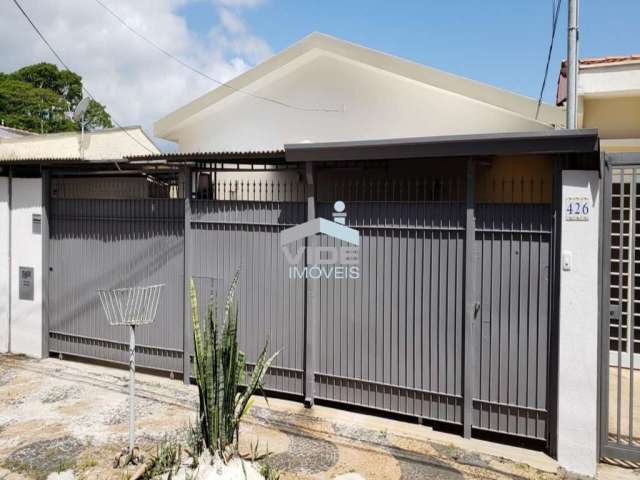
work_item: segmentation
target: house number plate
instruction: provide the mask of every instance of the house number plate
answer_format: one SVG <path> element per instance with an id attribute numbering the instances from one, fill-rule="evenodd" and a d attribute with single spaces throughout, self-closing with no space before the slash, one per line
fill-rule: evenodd
<path id="1" fill-rule="evenodd" d="M 589 221 L 590 216 L 591 203 L 589 197 L 567 197 L 565 200 L 565 217 L 566 221 Z"/>

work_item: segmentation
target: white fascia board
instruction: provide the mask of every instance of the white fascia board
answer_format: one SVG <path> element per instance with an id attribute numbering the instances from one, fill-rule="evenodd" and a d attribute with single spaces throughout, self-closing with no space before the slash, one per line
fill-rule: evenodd
<path id="1" fill-rule="evenodd" d="M 636 62 L 618 65 L 610 65 L 598 67 L 581 68 L 578 83 L 578 95 L 595 97 L 598 96 L 610 96 L 614 94 L 627 95 L 633 94 L 640 91 L 640 62 Z"/>

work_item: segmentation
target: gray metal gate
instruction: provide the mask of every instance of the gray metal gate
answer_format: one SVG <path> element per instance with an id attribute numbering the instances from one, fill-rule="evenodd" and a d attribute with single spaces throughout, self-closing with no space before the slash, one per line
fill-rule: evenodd
<path id="1" fill-rule="evenodd" d="M 605 200 L 603 262 L 603 294 L 600 395 L 601 403 L 601 457 L 640 462 L 640 372 L 635 372 L 640 366 L 640 221 L 638 217 L 640 209 L 640 154 L 605 154 Z"/>
<path id="2" fill-rule="evenodd" d="M 122 363 L 128 363 L 128 342 L 126 329 L 109 326 L 95 290 L 162 283 L 166 284 L 154 325 L 140 328 L 136 362 L 141 366 L 182 373 L 183 329 L 182 315 L 183 295 L 183 258 L 184 200 L 163 199 L 119 200 L 71 199 L 51 198 L 50 204 L 49 352 Z"/>
<path id="3" fill-rule="evenodd" d="M 549 365 L 550 335 L 553 326 L 551 319 L 551 270 L 553 231 L 553 211 L 551 203 L 512 203 L 508 204 L 477 204 L 476 209 L 476 292 L 478 315 L 474 335 L 475 349 L 473 401 L 474 418 L 473 425 L 477 428 L 539 439 L 549 438 L 549 382 L 551 378 Z"/>
<path id="4" fill-rule="evenodd" d="M 554 211 L 549 192 L 538 181 L 519 179 L 477 190 L 473 160 L 448 163 L 447 170 L 440 178 L 387 178 L 385 174 L 369 173 L 370 180 L 362 180 L 361 170 L 326 168 L 313 186 L 300 181 L 297 172 L 286 172 L 286 181 L 213 182 L 206 166 L 194 172 L 195 185 L 208 184 L 206 192 L 186 186 L 198 199 L 85 200 L 53 198 L 50 204 L 50 351 L 118 362 L 126 361 L 126 332 L 108 327 L 94 293 L 96 289 L 155 283 L 168 284 L 155 325 L 141 329 L 141 365 L 188 375 L 193 346 L 186 279 L 194 278 L 203 310 L 208 297 L 222 298 L 233 274 L 239 269 L 240 342 L 250 366 L 267 340 L 272 351 L 281 350 L 267 378 L 266 387 L 273 391 L 313 398 L 463 426 L 467 436 L 472 428 L 547 441 L 551 440 L 551 340 L 554 329 L 551 268 L 554 251 Z M 325 278 L 317 281 L 290 277 L 280 242 L 280 231 L 307 222 L 311 203 L 317 217 L 331 218 L 335 200 L 346 202 L 347 225 L 360 232 L 360 280 Z M 314 237 L 322 248 L 341 242 L 327 236 Z M 308 240 L 298 240 L 294 247 L 304 246 Z"/>
<path id="5" fill-rule="evenodd" d="M 315 313 L 309 311 L 308 280 L 289 278 L 279 240 L 280 231 L 307 220 L 304 184 L 250 183 L 221 183 L 214 187 L 217 200 L 192 200 L 189 224 L 189 275 L 195 277 L 201 297 L 212 292 L 220 296 L 235 270 L 241 269 L 240 304 L 242 345 L 251 361 L 268 338 L 273 350 L 283 350 L 267 382 L 270 390 L 305 395 L 305 378 L 311 373 L 316 399 L 418 417 L 463 426 L 467 415 L 469 427 L 545 441 L 551 440 L 550 413 L 553 398 L 548 387 L 553 377 L 549 372 L 552 328 L 551 273 L 554 236 L 554 210 L 549 195 L 524 194 L 521 190 L 540 189 L 539 182 L 501 184 L 474 206 L 475 218 L 469 253 L 467 249 L 469 207 L 466 180 L 460 177 L 401 180 L 336 181 L 335 177 L 318 180 L 315 205 L 317 217 L 331 218 L 335 199 L 346 202 L 347 225 L 360 231 L 360 280 L 319 278 Z M 475 306 L 470 333 L 465 332 L 466 275 L 468 269 L 474 282 L 469 299 Z M 319 247 L 340 246 L 340 240 L 320 235 Z M 310 315 L 315 315 L 318 323 L 316 331 L 310 324 Z M 314 351 L 310 360 L 306 355 L 310 343 Z M 465 396 L 465 378 L 471 391 Z"/>
<path id="6" fill-rule="evenodd" d="M 271 352 L 280 351 L 265 379 L 265 387 L 274 391 L 298 395 L 303 394 L 305 294 L 305 284 L 288 278 L 280 246 L 279 234 L 283 229 L 304 222 L 306 218 L 306 207 L 303 201 L 304 185 L 246 183 L 220 184 L 216 186 L 219 200 L 194 200 L 190 202 L 190 215 L 188 219 L 188 276 L 194 278 L 198 291 L 202 310 L 207 298 L 215 297 L 223 299 L 230 281 L 236 271 L 240 271 L 240 283 L 238 289 L 240 346 L 247 356 L 247 364 L 251 366 L 267 341 Z M 191 326 L 189 322 L 187 348 L 193 353 Z"/>
<path id="7" fill-rule="evenodd" d="M 315 372 L 316 398 L 462 425 L 463 418 L 463 354 L 465 219 L 464 186 L 459 178 L 439 183 L 441 190 L 432 188 L 432 179 L 398 181 L 376 181 L 371 196 L 369 183 L 350 182 L 339 186 L 331 197 L 346 202 L 347 225 L 358 230 L 361 236 L 360 257 L 361 275 L 359 280 L 337 279 L 321 279 L 319 306 L 319 356 Z M 318 217 L 331 218 L 334 202 L 320 201 L 317 208 Z M 338 246 L 341 242 L 324 235 L 320 241 L 322 246 Z"/>

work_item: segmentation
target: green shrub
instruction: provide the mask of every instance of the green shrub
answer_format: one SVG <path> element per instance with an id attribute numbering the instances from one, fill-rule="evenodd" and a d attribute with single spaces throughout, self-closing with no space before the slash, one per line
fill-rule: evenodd
<path id="1" fill-rule="evenodd" d="M 240 421 L 250 408 L 250 400 L 252 395 L 261 388 L 264 377 L 273 360 L 279 352 L 267 358 L 268 343 L 259 355 L 243 392 L 240 385 L 245 381 L 245 357 L 238 347 L 237 333 L 238 323 L 238 310 L 235 295 L 239 277 L 237 272 L 230 285 L 222 312 L 219 312 L 216 301 L 207 305 L 205 323 L 201 326 L 195 283 L 191 278 L 190 287 L 195 354 L 194 369 L 199 392 L 199 410 L 198 423 L 205 446 L 212 454 L 217 452 L 224 459 L 229 448 L 236 454 Z"/>
<path id="2" fill-rule="evenodd" d="M 151 459 L 149 467 L 145 470 L 144 477 L 146 479 L 151 479 L 169 472 L 169 480 L 180 466 L 181 460 L 181 446 L 176 440 L 170 440 L 165 438 L 158 446 L 155 454 Z"/>

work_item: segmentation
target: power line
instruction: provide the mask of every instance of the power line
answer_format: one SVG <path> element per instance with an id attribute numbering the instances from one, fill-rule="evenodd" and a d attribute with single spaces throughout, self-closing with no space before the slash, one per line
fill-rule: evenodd
<path id="1" fill-rule="evenodd" d="M 554 43 L 559 15 L 560 8 L 563 0 L 552 0 L 552 32 L 548 52 L 545 70 L 543 80 L 538 100 L 535 118 L 537 120 L 539 116 L 543 96 L 547 81 L 550 64 Z"/>
<path id="2" fill-rule="evenodd" d="M 130 26 L 125 20 L 100 0 L 94 0 L 126 28 L 138 37 L 159 51 L 185 68 L 221 86 L 229 89 L 235 92 L 241 93 L 257 99 L 265 101 L 287 108 L 301 111 L 312 112 L 337 113 L 343 112 L 343 109 L 329 108 L 317 108 L 297 106 L 269 97 L 258 95 L 248 91 L 234 87 L 228 83 L 224 82 L 212 77 L 199 69 L 185 62 Z"/>
<path id="3" fill-rule="evenodd" d="M 19 0 L 13 0 L 14 3 L 35 31 L 40 38 L 60 63 L 66 70 L 71 71 L 71 70 L 61 57 L 46 38 L 29 16 L 18 1 Z M 113 123 L 129 137 L 142 147 L 152 154 L 158 153 L 150 149 L 133 136 L 112 117 L 111 118 Z M 83 84 L 82 88 L 85 92 L 93 101 L 98 102 L 87 88 Z M 114 160 L 115 165 L 120 169 L 118 163 Z"/>

